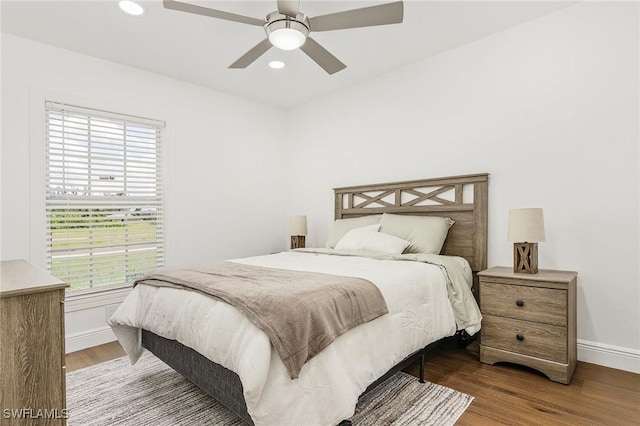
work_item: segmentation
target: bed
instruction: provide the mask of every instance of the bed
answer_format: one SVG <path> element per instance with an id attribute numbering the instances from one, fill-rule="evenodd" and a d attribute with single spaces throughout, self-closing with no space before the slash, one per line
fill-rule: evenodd
<path id="1" fill-rule="evenodd" d="M 442 246 L 441 255 L 364 255 L 332 249 L 309 249 L 236 260 L 232 262 L 260 267 L 289 269 L 360 277 L 376 283 L 387 302 L 389 313 L 345 332 L 302 367 L 297 378 L 293 380 L 264 333 L 250 324 L 238 310 L 223 302 L 195 292 L 138 285 L 109 322 L 133 362 L 147 349 L 250 424 L 336 424 L 352 415 L 358 398 L 398 370 L 421 358 L 422 370 L 425 352 L 444 338 L 456 334 L 475 334 L 479 329 L 480 317 L 470 289 L 459 284 L 463 275 L 468 283 L 475 280 L 475 273 L 486 268 L 488 174 L 477 174 L 391 183 L 335 188 L 335 219 L 372 218 L 382 214 L 418 216 L 447 217 L 454 221 Z M 452 291 L 465 300 L 452 299 Z M 180 326 L 175 318 L 187 319 Z M 403 285 L 396 285 L 401 275 Z"/>

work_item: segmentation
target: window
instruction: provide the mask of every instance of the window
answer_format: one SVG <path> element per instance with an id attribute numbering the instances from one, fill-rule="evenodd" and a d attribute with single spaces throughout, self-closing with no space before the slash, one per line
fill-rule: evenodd
<path id="1" fill-rule="evenodd" d="M 47 265 L 52 275 L 69 283 L 71 294 L 97 291 L 126 286 L 147 272 L 163 265 L 163 220 L 160 150 L 160 138 L 163 122 L 50 102 L 46 102 L 46 205 L 47 227 Z"/>

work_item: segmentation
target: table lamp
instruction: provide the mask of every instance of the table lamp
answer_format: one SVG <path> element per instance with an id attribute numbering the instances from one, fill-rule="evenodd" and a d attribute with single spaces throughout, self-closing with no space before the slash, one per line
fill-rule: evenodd
<path id="1" fill-rule="evenodd" d="M 305 237 L 307 234 L 307 217 L 303 215 L 296 216 L 291 216 L 289 222 L 289 233 L 291 237 L 291 249 L 301 248 L 305 248 Z"/>
<path id="2" fill-rule="evenodd" d="M 545 241 L 543 210 L 542 208 L 526 208 L 524 209 L 513 209 L 509 210 L 508 240 L 514 243 L 514 272 L 534 274 L 538 272 L 538 252 L 537 243 Z"/>

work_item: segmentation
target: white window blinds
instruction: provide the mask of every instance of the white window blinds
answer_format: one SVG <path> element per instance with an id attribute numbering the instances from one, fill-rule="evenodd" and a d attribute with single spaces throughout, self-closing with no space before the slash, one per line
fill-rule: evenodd
<path id="1" fill-rule="evenodd" d="M 52 275 L 70 284 L 70 291 L 74 293 L 100 290 L 127 285 L 147 272 L 163 266 L 163 222 L 160 139 L 162 122 L 50 102 L 46 102 L 46 177 L 47 257 L 48 267 Z"/>

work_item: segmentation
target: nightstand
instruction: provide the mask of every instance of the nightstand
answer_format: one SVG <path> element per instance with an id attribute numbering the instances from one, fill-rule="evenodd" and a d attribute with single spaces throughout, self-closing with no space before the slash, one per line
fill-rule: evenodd
<path id="1" fill-rule="evenodd" d="M 570 271 L 541 270 L 536 274 L 514 273 L 511 267 L 494 267 L 479 273 L 480 307 L 483 314 L 480 351 L 480 361 L 487 364 L 493 364 L 497 362 L 510 362 L 527 366 L 542 372 L 554 381 L 566 384 L 570 383 L 577 361 L 576 315 L 576 295 L 577 273 Z"/>

